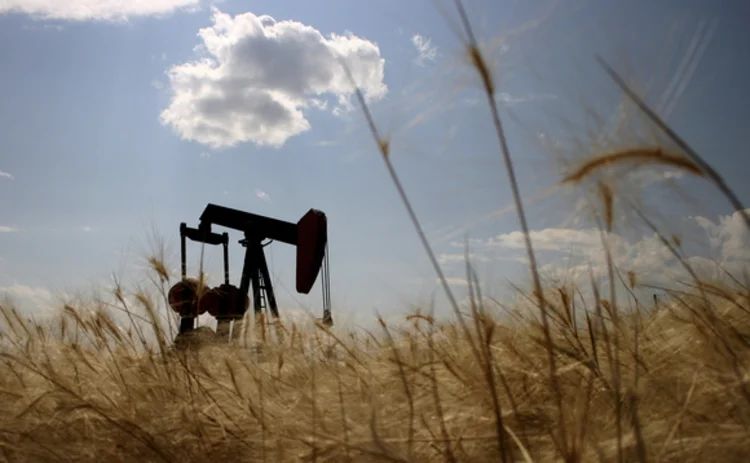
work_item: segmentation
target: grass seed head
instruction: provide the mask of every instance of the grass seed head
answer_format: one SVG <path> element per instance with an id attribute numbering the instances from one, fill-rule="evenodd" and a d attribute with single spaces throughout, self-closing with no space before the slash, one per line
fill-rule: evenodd
<path id="1" fill-rule="evenodd" d="M 604 208 L 605 223 L 608 231 L 612 231 L 614 216 L 614 195 L 613 191 L 611 187 L 605 183 L 599 182 L 597 186 L 600 198 L 602 201 Z"/>
<path id="2" fill-rule="evenodd" d="M 654 148 L 635 148 L 627 149 L 595 156 L 587 160 L 562 180 L 562 183 L 579 183 L 597 171 L 605 167 L 618 164 L 629 163 L 635 163 L 641 165 L 661 165 L 674 167 L 697 176 L 703 176 L 704 174 L 697 164 L 681 154 L 665 151 L 658 147 Z"/>

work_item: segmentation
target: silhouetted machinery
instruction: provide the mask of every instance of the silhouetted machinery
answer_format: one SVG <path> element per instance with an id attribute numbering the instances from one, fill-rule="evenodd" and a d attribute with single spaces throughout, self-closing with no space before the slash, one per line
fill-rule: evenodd
<path id="1" fill-rule="evenodd" d="M 253 308 L 256 320 L 265 318 L 264 309 L 277 321 L 279 317 L 278 308 L 263 248 L 275 240 L 296 247 L 296 291 L 308 295 L 322 268 L 323 304 L 323 324 L 329 326 L 333 324 L 330 307 L 330 287 L 327 248 L 327 219 L 325 213 L 311 208 L 296 224 L 208 203 L 200 218 L 198 228 L 189 228 L 186 223 L 180 223 L 181 251 L 181 280 L 170 289 L 168 297 L 170 305 L 181 317 L 179 335 L 187 334 L 195 330 L 195 318 L 207 312 L 217 319 L 216 335 L 229 337 L 231 321 L 242 321 L 250 305 L 249 290 L 252 289 Z M 223 245 L 224 283 L 214 288 L 202 287 L 198 280 L 187 277 L 186 254 L 186 240 L 213 245 Z M 245 235 L 239 242 L 245 249 L 244 263 L 239 287 L 230 284 L 228 247 L 229 234 L 212 232 L 213 225 L 240 231 Z M 240 323 L 235 323 L 234 336 Z"/>

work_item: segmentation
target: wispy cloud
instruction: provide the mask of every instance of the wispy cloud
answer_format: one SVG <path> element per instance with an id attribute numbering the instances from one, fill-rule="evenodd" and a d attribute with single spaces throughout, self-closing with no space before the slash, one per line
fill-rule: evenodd
<path id="1" fill-rule="evenodd" d="M 338 146 L 340 143 L 336 141 L 332 140 L 319 140 L 321 141 L 316 141 L 311 143 L 316 146 L 325 147 Z"/>
<path id="2" fill-rule="evenodd" d="M 466 254 L 447 254 L 443 253 L 438 256 L 438 262 L 443 265 L 457 263 L 466 263 Z M 471 262 L 488 262 L 490 259 L 483 255 L 478 255 L 474 253 L 470 253 L 468 257 Z"/>
<path id="3" fill-rule="evenodd" d="M 29 25 L 22 26 L 22 30 L 37 31 L 54 31 L 59 32 L 65 29 L 63 26 L 54 24 L 46 24 L 41 26 Z"/>
<path id="4" fill-rule="evenodd" d="M 516 95 L 506 92 L 499 92 L 496 97 L 496 101 L 504 104 L 507 106 L 515 105 L 523 103 L 528 103 L 536 101 L 544 101 L 555 100 L 559 97 L 555 95 L 547 94 L 536 94 Z M 476 106 L 477 104 L 484 103 L 482 99 L 470 97 L 461 99 L 464 105 L 471 106 Z"/>
<path id="5" fill-rule="evenodd" d="M 308 102 L 309 105 L 313 107 L 323 111 L 327 109 L 328 107 L 328 102 L 325 100 L 315 98 L 311 98 Z"/>
<path id="6" fill-rule="evenodd" d="M 418 65 L 423 66 L 425 61 L 435 61 L 437 54 L 437 47 L 432 45 L 431 40 L 428 38 L 419 34 L 414 34 L 411 39 L 412 43 L 417 50 L 419 55 L 415 61 Z"/>
<path id="7" fill-rule="evenodd" d="M 54 307 L 55 300 L 53 294 L 47 289 L 40 287 L 35 287 L 14 283 L 12 286 L 0 287 L 0 296 L 8 299 L 15 304 L 19 304 L 28 308 L 33 311 L 44 311 Z"/>
<path id="8" fill-rule="evenodd" d="M 8 172 L 0 171 L 0 178 L 6 178 L 10 180 L 14 180 L 14 176 Z"/>
<path id="9" fill-rule="evenodd" d="M 256 196 L 260 199 L 267 202 L 271 202 L 270 196 L 265 192 L 259 189 L 256 189 Z"/>
<path id="10" fill-rule="evenodd" d="M 521 255 L 496 255 L 492 254 L 493 249 L 486 249 L 486 246 L 481 246 L 481 253 L 469 253 L 469 261 L 473 264 L 480 263 L 499 262 L 504 261 L 511 262 L 515 262 L 527 265 L 528 263 L 528 259 Z M 438 262 L 442 265 L 448 267 L 465 266 L 466 262 L 466 256 L 462 253 L 451 254 L 443 253 L 438 256 Z"/>
<path id="11" fill-rule="evenodd" d="M 180 10 L 193 11 L 200 6 L 200 0 L 161 0 L 139 1 L 87 0 L 2 0 L 0 4 L 0 14 L 15 13 L 21 13 L 44 19 L 52 19 L 72 21 L 102 21 L 123 22 L 135 17 L 158 16 L 169 14 Z"/>
<path id="12" fill-rule="evenodd" d="M 9 233 L 18 231 L 18 229 L 12 227 L 6 226 L 0 226 L 0 233 Z"/>
<path id="13" fill-rule="evenodd" d="M 512 105 L 522 103 L 545 100 L 554 100 L 558 97 L 554 95 L 544 94 L 530 94 L 518 96 L 516 95 L 512 95 L 506 92 L 502 92 L 497 95 L 497 99 L 502 102 L 508 105 Z"/>

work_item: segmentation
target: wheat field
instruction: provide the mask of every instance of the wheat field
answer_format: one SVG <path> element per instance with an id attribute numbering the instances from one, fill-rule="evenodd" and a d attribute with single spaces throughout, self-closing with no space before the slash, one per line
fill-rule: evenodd
<path id="1" fill-rule="evenodd" d="M 750 285 L 729 273 L 720 281 L 707 281 L 695 273 L 680 253 L 679 239 L 658 234 L 693 279 L 652 299 L 638 294 L 639 276 L 631 273 L 624 284 L 626 304 L 596 291 L 588 298 L 579 297 L 578 288 L 545 282 L 540 275 L 496 100 L 496 85 L 459 2 L 457 6 L 467 36 L 466 55 L 485 93 L 528 252 L 532 288 L 525 293 L 528 304 L 504 310 L 478 294 L 479 288 L 470 283 L 470 303 L 463 310 L 455 300 L 392 164 L 389 140 L 382 137 L 360 93 L 360 107 L 373 134 L 372 147 L 380 154 L 455 312 L 451 322 L 438 321 L 424 311 L 408 317 L 396 326 L 381 320 L 378 328 L 366 333 L 286 322 L 283 338 L 268 337 L 259 349 L 206 341 L 186 350 L 173 350 L 174 335 L 164 291 L 176 281 L 158 255 L 150 260 L 157 291 L 115 289 L 113 305 L 89 302 L 68 303 L 54 319 L 31 321 L 9 303 L 0 304 L 0 460 L 5 461 L 148 462 L 217 461 L 359 461 L 646 462 L 740 462 L 750 454 Z M 617 164 L 670 166 L 714 185 L 750 224 L 745 208 L 715 171 L 627 86 L 611 67 L 603 63 L 617 85 L 670 143 L 669 147 L 636 145 L 593 155 L 559 177 L 562 185 L 591 182 L 603 234 L 614 231 L 618 192 L 596 173 Z M 619 274 L 603 242 L 612 288 Z M 252 346 L 267 327 L 258 324 L 251 336 Z M 113 317 L 113 310 L 128 314 L 130 326 Z M 636 210 L 645 224 L 660 232 L 645 214 Z"/>
<path id="2" fill-rule="evenodd" d="M 532 315 L 501 323 L 486 314 L 492 307 L 479 306 L 466 317 L 466 332 L 459 323 L 439 324 L 426 315 L 414 315 L 399 328 L 342 337 L 324 328 L 288 328 L 282 343 L 268 343 L 262 353 L 236 345 L 205 343 L 194 349 L 175 353 L 166 343 L 159 348 L 159 337 L 117 327 L 105 311 L 81 310 L 69 306 L 56 324 L 34 325 L 6 306 L 0 381 L 2 459 L 6 461 L 468 461 L 702 461 L 744 461 L 749 450 L 747 368 L 750 333 L 749 288 L 707 286 L 641 307 L 638 313 L 620 314 L 618 328 L 612 326 L 612 305 L 600 300 L 600 314 L 581 317 L 574 298 L 566 288 L 551 288 L 547 297 L 551 346 L 545 342 L 542 324 Z M 556 382 L 548 381 L 548 351 L 556 357 Z M 141 344 L 140 335 L 155 341 Z"/>

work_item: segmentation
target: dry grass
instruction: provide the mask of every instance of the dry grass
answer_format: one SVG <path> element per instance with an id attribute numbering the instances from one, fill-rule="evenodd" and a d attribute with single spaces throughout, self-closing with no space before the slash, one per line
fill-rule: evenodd
<path id="1" fill-rule="evenodd" d="M 306 330 L 292 324 L 279 342 L 266 342 L 260 352 L 237 345 L 204 344 L 182 353 L 171 349 L 175 322 L 161 323 L 171 278 L 160 255 L 150 259 L 158 295 L 153 298 L 140 287 L 129 292 L 116 280 L 113 305 L 66 306 L 54 324 L 24 320 L 12 307 L 2 306 L 0 346 L 0 458 L 5 461 L 431 461 L 658 461 L 662 462 L 745 461 L 750 449 L 750 287 L 728 276 L 725 282 L 702 282 L 679 253 L 679 241 L 658 235 L 694 279 L 690 291 L 668 291 L 666 299 L 638 300 L 639 275 L 613 267 L 605 237 L 613 229 L 612 205 L 618 193 L 602 182 L 597 193 L 604 206 L 602 250 L 607 256 L 610 294 L 602 296 L 592 281 L 593 297 L 584 301 L 579 289 L 542 284 L 509 151 L 495 98 L 496 86 L 460 3 L 456 2 L 467 37 L 467 61 L 478 76 L 487 101 L 526 244 L 533 288 L 526 297 L 529 307 L 511 307 L 512 321 L 484 302 L 474 269 L 467 261 L 471 313 L 460 310 L 392 164 L 389 140 L 382 138 L 361 94 L 357 93 L 378 150 L 455 312 L 453 323 L 437 323 L 433 317 L 416 313 L 397 328 L 381 321 L 378 333 L 345 333 L 318 326 Z M 680 153 L 641 147 L 591 158 L 565 179 L 576 183 L 610 163 L 631 162 L 675 166 L 711 180 L 734 205 L 742 206 L 722 180 L 679 138 Z M 126 313 L 130 326 L 124 330 L 112 317 L 113 310 Z M 661 121 L 655 124 L 676 140 L 676 134 Z M 627 294 L 614 294 L 617 280 Z M 623 299 L 635 310 L 623 311 Z M 646 216 L 640 218 L 658 233 Z"/>
<path id="2" fill-rule="evenodd" d="M 646 148 L 648 147 L 623 150 L 616 152 L 603 154 L 589 158 L 581 165 L 563 179 L 563 183 L 572 183 L 579 182 L 585 178 L 591 176 L 594 171 L 608 165 L 629 162 L 639 164 L 648 164 L 668 166 L 690 173 L 697 176 L 703 176 L 703 173 L 697 165 L 689 159 L 678 153 L 668 153 L 658 147 Z"/>
<path id="3" fill-rule="evenodd" d="M 48 329 L 25 322 L 6 308 L 0 381 L 0 458 L 7 461 L 331 461 L 498 461 L 501 442 L 508 461 L 615 461 L 618 453 L 612 336 L 615 329 L 606 312 L 612 305 L 584 312 L 589 324 L 576 322 L 584 315 L 566 288 L 549 288 L 548 301 L 552 346 L 547 346 L 541 325 L 532 317 L 502 323 L 486 314 L 492 308 L 477 306 L 469 340 L 456 325 L 437 325 L 428 317 L 413 317 L 398 335 L 385 325 L 369 342 L 358 336 L 337 342 L 324 329 L 294 333 L 281 345 L 270 346 L 261 356 L 238 346 L 209 345 L 185 354 L 159 354 L 158 343 L 147 351 L 103 313 L 88 316 L 69 306 L 63 323 Z M 750 291 L 743 287 L 728 288 L 706 285 L 706 295 L 677 293 L 654 308 L 642 303 L 641 314 L 621 314 L 619 321 L 619 381 L 622 386 L 621 450 L 624 460 L 677 461 L 743 461 L 749 449 L 750 392 L 746 383 L 750 344 Z M 554 353 L 558 368 L 557 393 L 545 379 L 548 350 Z M 502 428 L 498 429 L 494 402 L 502 404 Z M 567 429 L 568 443 L 557 441 L 561 425 Z M 555 396 L 560 394 L 566 407 L 561 417 Z M 332 355 L 323 356 L 326 345 L 336 345 Z M 478 362 L 473 349 L 482 351 Z"/>

